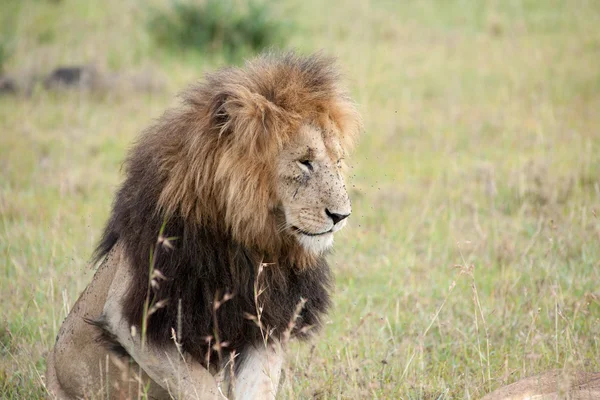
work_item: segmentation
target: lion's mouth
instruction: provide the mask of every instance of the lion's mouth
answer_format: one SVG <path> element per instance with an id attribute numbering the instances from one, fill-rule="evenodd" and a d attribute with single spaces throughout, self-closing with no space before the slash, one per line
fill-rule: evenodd
<path id="1" fill-rule="evenodd" d="M 303 235 L 310 236 L 321 236 L 330 233 L 332 233 L 332 229 L 330 229 L 326 231 L 318 233 L 313 233 L 305 231 L 295 226 L 293 226 L 291 227 L 294 232 L 299 233 Z"/>

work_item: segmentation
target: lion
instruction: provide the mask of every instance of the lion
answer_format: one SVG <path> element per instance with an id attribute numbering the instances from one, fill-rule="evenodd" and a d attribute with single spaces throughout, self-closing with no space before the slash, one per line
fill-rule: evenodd
<path id="1" fill-rule="evenodd" d="M 559 399 L 586 400 L 600 399 L 600 373 L 595 373 L 577 372 L 570 376 L 558 370 L 553 370 L 542 374 L 526 378 L 504 387 L 499 388 L 495 391 L 484 396 L 481 400 L 555 400 Z"/>
<path id="2" fill-rule="evenodd" d="M 363 125 L 356 107 L 342 86 L 334 61 L 320 54 L 305 57 L 290 53 L 267 53 L 239 68 L 226 68 L 207 75 L 203 81 L 182 92 L 182 105 L 165 112 L 137 141 L 125 161 L 125 178 L 114 199 L 112 211 L 93 258 L 99 266 L 91 283 L 83 292 L 62 325 L 47 363 L 47 388 L 54 398 L 129 398 L 141 392 L 148 398 L 198 398 L 273 399 L 277 391 L 288 340 L 305 339 L 317 332 L 330 305 L 332 278 L 326 257 L 333 244 L 335 234 L 345 226 L 352 207 L 344 182 L 344 164 Z"/>

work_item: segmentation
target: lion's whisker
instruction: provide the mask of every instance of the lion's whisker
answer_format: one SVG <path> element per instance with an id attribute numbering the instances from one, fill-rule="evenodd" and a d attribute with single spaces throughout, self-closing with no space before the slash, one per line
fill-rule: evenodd
<path id="1" fill-rule="evenodd" d="M 287 229 L 292 227 L 293 225 L 289 223 L 286 221 L 282 222 L 284 223 L 279 224 L 281 225 L 276 229 L 277 234 L 281 233 Z"/>

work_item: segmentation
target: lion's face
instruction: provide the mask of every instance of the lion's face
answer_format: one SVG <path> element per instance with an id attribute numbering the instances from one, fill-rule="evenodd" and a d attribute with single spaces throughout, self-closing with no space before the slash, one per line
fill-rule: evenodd
<path id="1" fill-rule="evenodd" d="M 303 125 L 281 152 L 277 168 L 277 192 L 285 219 L 282 228 L 283 232 L 294 236 L 306 250 L 319 255 L 333 245 L 333 234 L 344 227 L 351 212 L 351 204 L 345 187 L 342 171 L 343 148 L 336 134 L 313 125 Z"/>

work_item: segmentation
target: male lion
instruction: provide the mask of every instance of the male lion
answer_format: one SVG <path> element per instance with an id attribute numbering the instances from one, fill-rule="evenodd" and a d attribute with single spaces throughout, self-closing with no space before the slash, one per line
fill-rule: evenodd
<path id="1" fill-rule="evenodd" d="M 481 400 L 556 400 L 560 399 L 581 400 L 591 400 L 600 399 L 600 373 L 590 373 L 579 371 L 572 374 L 567 373 L 557 370 L 553 370 L 542 374 L 526 378 L 504 387 L 500 388 L 495 391 L 484 396 Z"/>
<path id="2" fill-rule="evenodd" d="M 140 388 L 150 398 L 217 398 L 220 392 L 235 399 L 275 397 L 286 344 L 290 336 L 304 338 L 316 330 L 329 306 L 330 270 L 324 256 L 333 243 L 333 234 L 343 228 L 352 210 L 342 175 L 342 163 L 360 129 L 360 117 L 340 83 L 331 61 L 319 55 L 308 57 L 268 54 L 250 62 L 242 69 L 230 68 L 215 72 L 183 94 L 183 106 L 168 111 L 141 136 L 125 161 L 126 178 L 116 196 L 111 215 L 94 257 L 102 264 L 61 327 L 54 350 L 48 357 L 47 387 L 54 396 L 62 399 L 99 397 L 124 398 L 137 395 Z"/>

